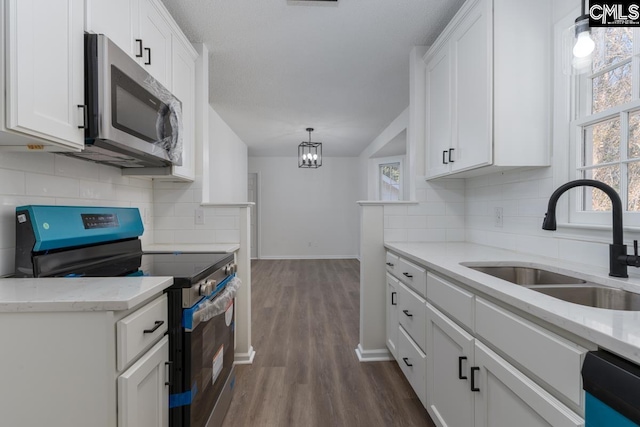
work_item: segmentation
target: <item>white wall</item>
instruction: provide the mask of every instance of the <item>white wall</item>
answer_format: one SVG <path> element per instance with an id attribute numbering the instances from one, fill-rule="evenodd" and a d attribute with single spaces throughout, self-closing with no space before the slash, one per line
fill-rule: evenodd
<path id="1" fill-rule="evenodd" d="M 209 113 L 209 136 L 210 140 L 209 149 L 209 192 L 210 196 L 209 200 L 213 203 L 234 203 L 247 201 L 247 146 L 220 117 L 211 107 Z"/>
<path id="2" fill-rule="evenodd" d="M 194 182 L 188 183 L 161 181 L 154 181 L 153 190 L 154 213 L 156 216 L 154 238 L 156 244 L 183 243 L 240 243 L 240 207 L 201 206 L 203 202 L 216 204 L 247 202 L 247 147 L 210 106 L 208 112 L 208 144 L 196 144 L 196 177 Z M 204 214 L 204 224 L 195 224 L 196 209 L 202 209 Z M 209 194 L 203 193 L 209 188 Z"/>
<path id="3" fill-rule="evenodd" d="M 81 205 L 135 207 L 139 208 L 144 221 L 145 231 L 142 239 L 144 244 L 153 243 L 153 222 L 152 181 L 148 179 L 122 176 L 120 169 L 59 155 L 47 153 L 22 153 L 0 152 L 0 275 L 13 274 L 14 267 L 15 235 L 15 207 L 28 204 L 55 205 Z"/>
<path id="4" fill-rule="evenodd" d="M 259 253 L 262 258 L 338 258 L 355 257 L 358 253 L 358 207 L 356 203 L 358 194 L 358 177 L 357 158 L 324 158 L 322 167 L 315 169 L 298 168 L 296 157 L 249 157 L 249 172 L 259 174 Z"/>

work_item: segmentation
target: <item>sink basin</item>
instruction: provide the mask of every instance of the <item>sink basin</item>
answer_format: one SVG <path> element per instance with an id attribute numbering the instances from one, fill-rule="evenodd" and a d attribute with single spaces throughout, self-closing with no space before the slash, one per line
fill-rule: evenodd
<path id="1" fill-rule="evenodd" d="M 532 289 L 538 292 L 569 302 L 586 306 L 614 310 L 640 311 L 640 294 L 638 294 L 615 288 L 600 286 L 551 286 Z"/>
<path id="2" fill-rule="evenodd" d="M 577 278 L 552 272 L 544 269 L 518 266 L 480 266 L 466 265 L 467 267 L 492 276 L 504 280 L 520 285 L 527 286 L 545 285 L 566 284 L 583 284 L 587 281 Z"/>

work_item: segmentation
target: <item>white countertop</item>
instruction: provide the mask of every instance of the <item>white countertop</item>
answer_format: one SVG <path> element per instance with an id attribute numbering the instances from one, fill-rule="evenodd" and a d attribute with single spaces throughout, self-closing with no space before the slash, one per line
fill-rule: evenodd
<path id="1" fill-rule="evenodd" d="M 154 244 L 143 246 L 143 252 L 149 253 L 166 252 L 197 253 L 232 253 L 236 251 L 240 248 L 240 245 L 236 243 L 228 243 L 224 244 Z"/>
<path id="2" fill-rule="evenodd" d="M 0 279 L 0 312 L 41 312 L 96 311 L 116 311 L 130 309 L 165 289 L 173 284 L 173 277 L 119 277 L 117 278 L 6 278 Z"/>
<path id="3" fill-rule="evenodd" d="M 481 294 L 494 298 L 579 336 L 602 347 L 640 363 L 640 312 L 599 309 L 566 302 L 459 265 L 463 262 L 515 262 L 534 267 L 543 265 L 548 270 L 581 278 L 587 280 L 640 293 L 640 282 L 637 278 L 621 279 L 608 277 L 608 269 L 584 264 L 573 263 L 468 243 L 386 243 L 385 247 L 400 255 L 433 271 L 449 277 L 476 290 Z"/>

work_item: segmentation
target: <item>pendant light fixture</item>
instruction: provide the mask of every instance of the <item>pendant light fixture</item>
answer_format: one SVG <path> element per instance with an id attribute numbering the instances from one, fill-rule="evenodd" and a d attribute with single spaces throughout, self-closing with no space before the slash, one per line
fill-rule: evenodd
<path id="1" fill-rule="evenodd" d="M 299 168 L 317 168 L 322 166 L 322 142 L 311 142 L 311 134 L 314 130 L 314 128 L 306 128 L 306 130 L 309 134 L 309 142 L 302 142 L 298 147 L 298 164 Z"/>
<path id="2" fill-rule="evenodd" d="M 592 55 L 595 48 L 595 43 L 591 35 L 591 30 L 589 24 L 590 15 L 586 12 L 585 4 L 588 0 L 581 0 L 581 14 L 575 19 L 575 23 L 564 32 L 563 39 L 563 70 L 564 74 L 573 75 L 585 73 L 591 71 Z"/>

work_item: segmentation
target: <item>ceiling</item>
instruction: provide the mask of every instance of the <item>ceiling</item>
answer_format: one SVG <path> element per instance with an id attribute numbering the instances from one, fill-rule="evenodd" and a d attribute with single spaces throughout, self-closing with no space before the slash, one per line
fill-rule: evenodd
<path id="1" fill-rule="evenodd" d="M 264 0 L 161 0 L 191 41 L 205 43 L 210 50 L 210 103 L 222 118 L 248 146 L 250 156 L 295 156 L 299 142 L 308 140 L 307 126 L 316 128 L 311 140 L 323 142 L 323 155 L 328 156 L 358 156 L 409 104 L 409 54 L 412 46 L 431 44 L 461 5 L 464 0 L 342 0 L 327 3 L 307 1 Z"/>

